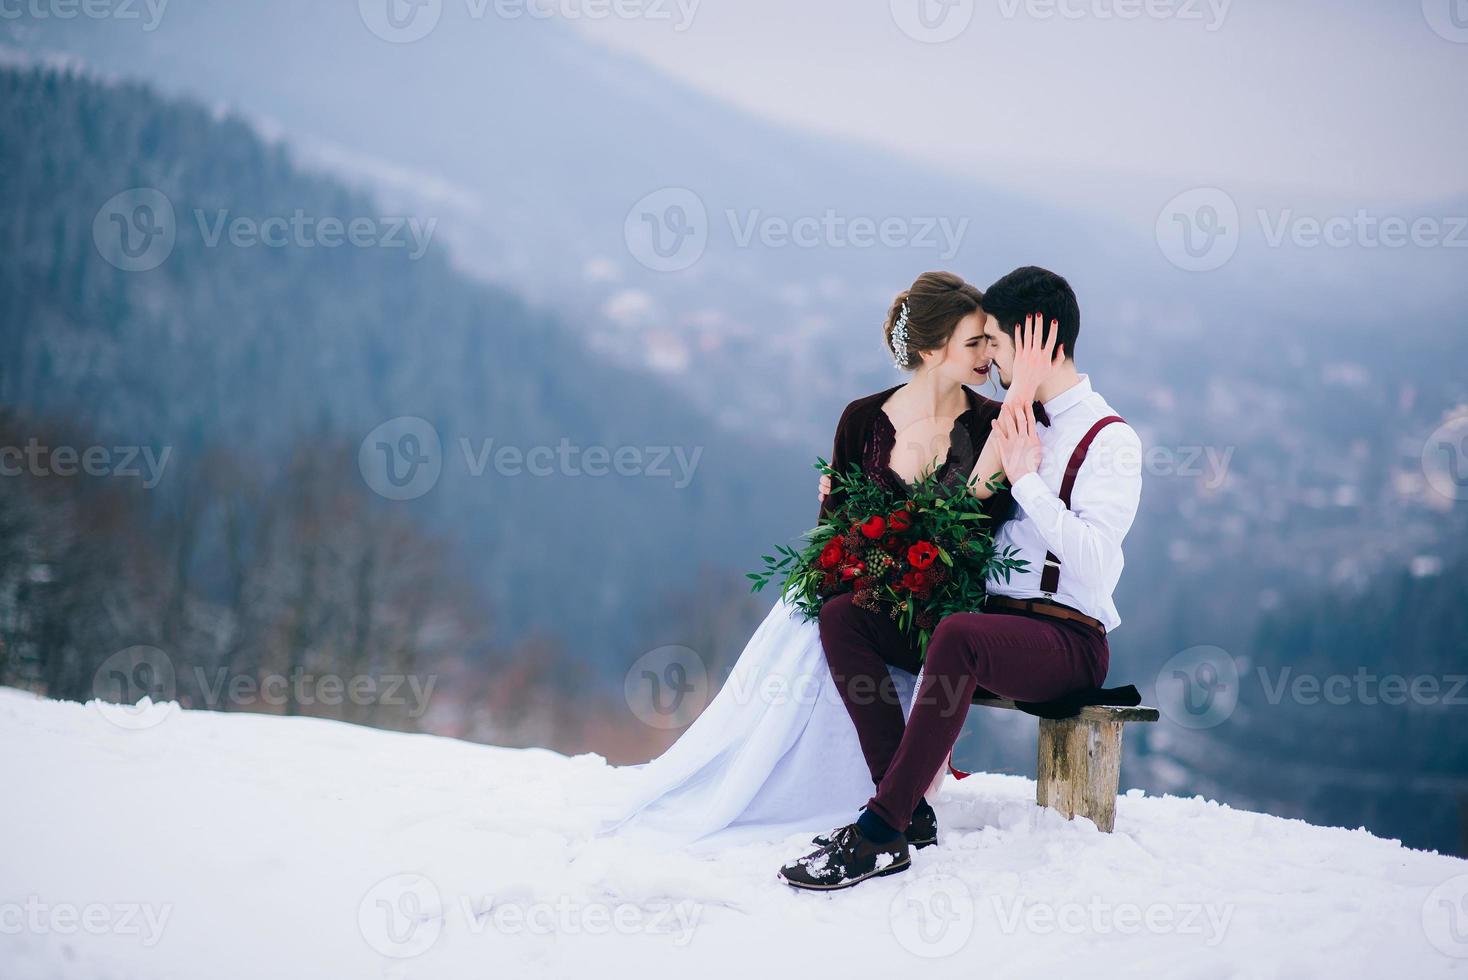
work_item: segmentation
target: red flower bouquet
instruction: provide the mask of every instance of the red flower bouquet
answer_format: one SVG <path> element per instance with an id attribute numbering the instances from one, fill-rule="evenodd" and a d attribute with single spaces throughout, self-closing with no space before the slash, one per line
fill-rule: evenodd
<path id="1" fill-rule="evenodd" d="M 897 498 L 853 465 L 847 474 L 836 473 L 822 458 L 815 467 L 832 478 L 832 491 L 841 502 L 803 536 L 808 543 L 800 550 L 778 545 L 778 556 L 764 555 L 765 571 L 748 573 L 756 593 L 783 572 L 783 594 L 810 619 L 817 618 L 821 605 L 832 596 L 853 591 L 856 605 L 876 611 L 886 609 L 905 631 L 916 631 L 923 656 L 935 625 L 948 613 L 982 608 L 988 578 L 1025 567 L 1027 562 L 1013 557 L 1014 548 L 998 554 L 986 523 L 989 518 L 964 486 L 947 486 L 931 475 L 914 487 L 907 498 Z"/>

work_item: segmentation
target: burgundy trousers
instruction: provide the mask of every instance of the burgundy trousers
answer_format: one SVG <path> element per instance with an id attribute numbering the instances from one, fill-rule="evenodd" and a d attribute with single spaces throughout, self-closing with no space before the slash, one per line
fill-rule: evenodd
<path id="1" fill-rule="evenodd" d="M 1001 697 L 1027 701 L 1048 701 L 1079 689 L 1102 686 L 1109 668 L 1109 648 L 1104 634 L 1086 625 L 1030 613 L 955 613 L 941 620 L 930 639 L 922 680 L 906 723 L 887 664 L 917 673 L 921 663 L 916 643 L 908 638 L 886 612 L 874 612 L 855 606 L 849 592 L 824 602 L 820 613 L 819 632 L 832 676 L 854 724 L 876 791 L 865 807 L 899 831 L 905 831 L 915 807 L 955 744 L 977 688 Z"/>

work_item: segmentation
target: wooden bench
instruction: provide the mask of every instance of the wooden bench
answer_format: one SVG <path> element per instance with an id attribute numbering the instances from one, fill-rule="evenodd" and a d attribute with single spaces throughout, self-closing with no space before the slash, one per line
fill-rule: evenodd
<path id="1" fill-rule="evenodd" d="M 1069 819 L 1079 815 L 1090 818 L 1101 832 L 1113 832 L 1119 783 L 1123 724 L 1129 723 L 1150 723 L 1159 721 L 1159 711 L 1153 707 L 1085 706 L 1076 716 L 1059 720 L 1040 718 L 1037 776 L 1037 804 L 1055 809 Z M 976 696 L 971 703 L 976 706 L 1020 710 L 1012 700 Z"/>

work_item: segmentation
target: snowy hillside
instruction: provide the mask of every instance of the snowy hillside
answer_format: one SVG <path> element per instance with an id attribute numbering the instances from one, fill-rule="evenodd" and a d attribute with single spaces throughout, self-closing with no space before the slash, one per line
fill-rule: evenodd
<path id="1" fill-rule="evenodd" d="M 1468 863 L 1354 832 L 1240 811 L 1196 798 L 1124 796 L 1113 836 L 1035 807 L 1033 782 L 1008 775 L 949 780 L 937 800 L 941 844 L 914 854 L 913 870 L 830 895 L 795 892 L 773 877 L 781 862 L 802 853 L 805 835 L 708 853 L 663 852 L 626 838 L 592 839 L 597 800 L 614 797 L 621 776 L 598 756 L 486 747 L 435 737 L 386 733 L 328 721 L 49 701 L 0 688 L 0 830 L 0 977 L 169 980 L 547 977 L 862 977 L 921 970 L 925 976 L 1428 977 L 1468 974 Z"/>

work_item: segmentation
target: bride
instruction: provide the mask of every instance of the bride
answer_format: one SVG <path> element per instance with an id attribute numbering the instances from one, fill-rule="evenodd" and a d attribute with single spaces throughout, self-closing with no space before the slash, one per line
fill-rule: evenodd
<path id="1" fill-rule="evenodd" d="M 648 764 L 620 768 L 626 795 L 616 801 L 598 833 L 655 834 L 660 842 L 705 847 L 781 839 L 792 834 L 843 824 L 870 796 L 876 780 L 867 768 L 854 726 L 839 695 L 824 656 L 817 621 L 807 619 L 782 596 L 753 634 L 719 693 L 674 745 Z M 887 349 L 899 369 L 913 372 L 909 382 L 850 402 L 839 420 L 830 464 L 840 473 L 857 462 L 865 473 L 899 496 L 930 471 L 950 485 L 965 480 L 994 528 L 1014 507 L 1007 489 L 992 493 L 984 484 L 1002 469 L 996 443 L 987 440 L 1001 404 L 977 394 L 966 385 L 987 382 L 991 367 L 981 292 L 951 272 L 928 272 L 895 298 L 883 327 Z M 889 673 L 907 718 L 921 668 L 916 643 Z M 823 477 L 820 496 L 822 516 L 838 501 Z M 1032 379 L 1015 378 L 1012 390 L 1020 398 L 1033 388 Z M 938 771 L 931 787 L 936 789 L 945 772 Z"/>

